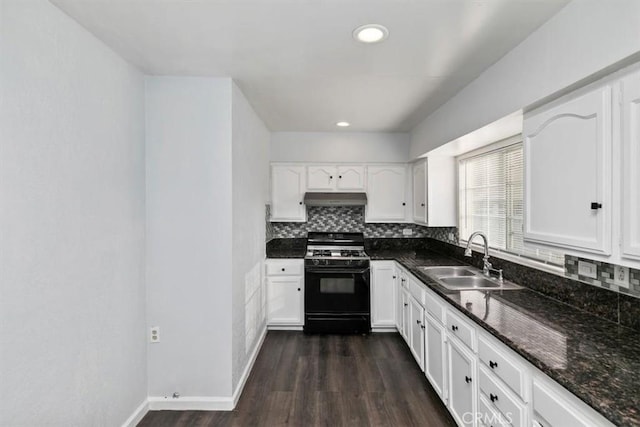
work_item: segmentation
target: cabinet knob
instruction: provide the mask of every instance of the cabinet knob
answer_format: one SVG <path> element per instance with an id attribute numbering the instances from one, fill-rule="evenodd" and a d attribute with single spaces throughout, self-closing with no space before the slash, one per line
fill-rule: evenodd
<path id="1" fill-rule="evenodd" d="M 425 203 L 421 203 L 421 206 L 424 207 L 425 205 Z"/>
<path id="2" fill-rule="evenodd" d="M 304 203 L 301 201 L 300 200 L 299 205 L 302 205 Z"/>
<path id="3" fill-rule="evenodd" d="M 591 202 L 591 208 L 592 210 L 596 210 L 602 208 L 602 204 L 600 203 L 595 202 Z"/>
<path id="4" fill-rule="evenodd" d="M 297 291 L 301 291 L 301 288 L 297 288 Z"/>
<path id="5" fill-rule="evenodd" d="M 342 179 L 342 175 L 339 175 L 339 179 Z"/>
<path id="6" fill-rule="evenodd" d="M 471 377 L 465 376 L 465 382 L 467 383 L 471 383 L 472 381 Z"/>
<path id="7" fill-rule="evenodd" d="M 329 179 L 333 179 L 333 176 L 329 176 Z"/>
<path id="8" fill-rule="evenodd" d="M 402 304 L 406 307 L 407 305 L 408 307 L 408 303 L 407 303 Z"/>
<path id="9" fill-rule="evenodd" d="M 402 202 L 402 206 L 406 206 L 406 203 L 404 202 Z"/>
<path id="10" fill-rule="evenodd" d="M 418 324 L 421 324 L 421 321 L 420 320 L 416 320 L 417 325 Z"/>
<path id="11" fill-rule="evenodd" d="M 490 399 L 493 403 L 494 402 L 498 400 L 498 396 L 490 393 Z"/>
<path id="12" fill-rule="evenodd" d="M 419 326 L 422 327 L 420 328 L 424 330 L 425 328 L 425 326 L 424 325 Z"/>
<path id="13" fill-rule="evenodd" d="M 452 325 L 451 328 L 453 331 L 457 331 L 458 330 L 458 326 L 454 325 Z"/>
<path id="14" fill-rule="evenodd" d="M 393 279 L 397 279 L 396 278 L 395 274 L 394 276 L 392 276 Z"/>
<path id="15" fill-rule="evenodd" d="M 282 270 L 284 273 L 285 269 L 286 268 L 281 268 L 281 272 Z"/>
<path id="16" fill-rule="evenodd" d="M 494 362 L 490 360 L 489 363 L 490 368 L 494 369 L 495 368 L 499 365 L 498 364 L 497 362 Z"/>

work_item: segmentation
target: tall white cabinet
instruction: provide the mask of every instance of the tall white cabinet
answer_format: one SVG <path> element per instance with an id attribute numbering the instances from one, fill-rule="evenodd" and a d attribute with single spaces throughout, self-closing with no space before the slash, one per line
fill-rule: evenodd
<path id="1" fill-rule="evenodd" d="M 457 226 L 456 195 L 457 197 L 456 163 L 455 158 L 450 156 L 432 156 L 413 163 L 412 168 L 412 185 L 413 191 L 412 218 L 414 223 L 435 227 L 449 227 Z"/>
<path id="2" fill-rule="evenodd" d="M 607 255 L 611 253 L 610 231 L 612 207 L 611 180 L 611 157 L 612 143 L 611 126 L 612 90 L 610 85 L 604 85 L 573 99 L 568 100 L 550 108 L 545 108 L 528 116 L 524 123 L 525 177 L 525 223 L 524 236 L 528 242 L 581 249 L 585 251 Z"/>
<path id="3" fill-rule="evenodd" d="M 622 128 L 621 134 L 622 146 L 622 211 L 621 256 L 626 259 L 640 261 L 640 72 L 637 72 L 621 80 Z"/>

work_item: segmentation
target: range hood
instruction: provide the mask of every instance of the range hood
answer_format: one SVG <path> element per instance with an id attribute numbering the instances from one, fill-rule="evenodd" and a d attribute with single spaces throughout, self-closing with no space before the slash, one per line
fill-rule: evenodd
<path id="1" fill-rule="evenodd" d="M 367 201 L 366 193 L 362 192 L 354 193 L 326 192 L 306 192 L 304 198 L 304 203 L 308 206 L 362 206 L 366 205 Z"/>

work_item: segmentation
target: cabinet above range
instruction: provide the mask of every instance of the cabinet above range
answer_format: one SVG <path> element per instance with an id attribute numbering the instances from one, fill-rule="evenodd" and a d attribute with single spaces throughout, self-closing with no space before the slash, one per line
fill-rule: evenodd
<path id="1" fill-rule="evenodd" d="M 446 159 L 446 168 L 451 174 L 442 174 L 439 166 L 445 160 L 439 159 L 428 162 L 434 168 L 426 172 L 426 160 L 423 160 L 425 167 L 424 179 L 429 181 L 415 187 L 415 176 L 412 180 L 412 165 L 407 163 L 340 164 L 316 163 L 271 163 L 271 222 L 306 222 L 305 193 L 366 193 L 365 221 L 372 223 L 415 223 L 426 225 L 455 225 L 456 221 L 455 196 L 444 191 L 432 192 L 431 188 L 446 189 L 452 188 L 455 184 L 455 176 L 452 159 Z M 436 224 L 426 217 L 426 210 L 422 219 L 415 217 L 412 208 L 416 199 L 424 192 L 429 198 L 429 212 L 446 212 L 449 217 L 444 220 L 436 215 L 430 218 L 438 220 Z M 431 171 L 438 171 L 437 177 Z M 347 196 L 344 200 L 352 200 Z"/>

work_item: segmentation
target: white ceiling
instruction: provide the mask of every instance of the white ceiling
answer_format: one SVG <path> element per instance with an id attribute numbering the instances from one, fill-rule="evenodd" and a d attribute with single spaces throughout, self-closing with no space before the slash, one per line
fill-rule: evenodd
<path id="1" fill-rule="evenodd" d="M 338 120 L 351 121 L 353 131 L 408 131 L 521 41 L 565 5 L 569 0 L 50 0 L 125 58 L 148 74 L 233 77 L 259 115 L 272 131 L 345 131 L 334 126 Z M 367 45 L 354 41 L 351 34 L 354 28 L 367 23 L 381 23 L 389 29 L 389 37 L 384 43 Z"/>

